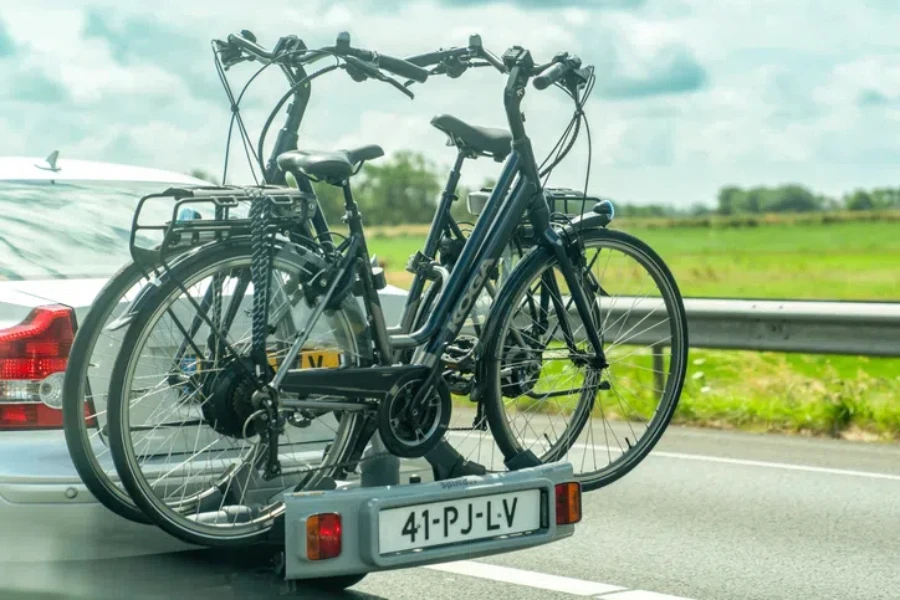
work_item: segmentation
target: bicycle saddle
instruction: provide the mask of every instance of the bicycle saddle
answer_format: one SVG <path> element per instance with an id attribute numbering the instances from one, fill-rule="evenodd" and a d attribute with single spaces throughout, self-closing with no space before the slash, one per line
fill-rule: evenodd
<path id="1" fill-rule="evenodd" d="M 499 162 L 504 160 L 511 150 L 512 136 L 508 131 L 501 129 L 479 127 L 470 125 L 455 117 L 445 114 L 434 116 L 431 122 L 432 125 L 449 136 L 454 144 L 462 150 L 474 151 L 475 154 L 487 155 L 492 157 Z"/>
<path id="2" fill-rule="evenodd" d="M 278 156 L 277 163 L 282 170 L 294 173 L 300 172 L 315 179 L 324 180 L 332 183 L 342 181 L 351 176 L 358 165 L 362 161 L 375 159 L 384 155 L 383 149 L 377 145 L 366 145 L 355 149 L 331 151 L 303 150 L 288 151 Z"/>

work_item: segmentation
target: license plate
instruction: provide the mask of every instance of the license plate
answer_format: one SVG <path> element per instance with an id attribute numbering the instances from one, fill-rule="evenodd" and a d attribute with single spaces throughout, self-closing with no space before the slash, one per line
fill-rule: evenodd
<path id="1" fill-rule="evenodd" d="M 326 350 L 304 349 L 298 354 L 297 361 L 297 368 L 301 369 L 310 368 L 337 368 L 341 366 L 341 352 L 334 350 Z M 277 361 L 275 356 L 269 355 L 268 359 L 269 363 L 273 368 L 278 369 Z"/>
<path id="2" fill-rule="evenodd" d="M 379 515 L 379 554 L 388 554 L 450 544 L 461 543 L 537 530 L 541 522 L 541 490 L 534 489 L 515 492 L 459 499 L 380 510 Z"/>

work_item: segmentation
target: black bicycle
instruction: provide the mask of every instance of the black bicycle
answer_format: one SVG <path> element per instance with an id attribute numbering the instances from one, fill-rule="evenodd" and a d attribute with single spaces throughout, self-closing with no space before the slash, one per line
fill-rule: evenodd
<path id="1" fill-rule="evenodd" d="M 174 242 L 171 237 L 150 251 L 133 242 L 134 259 L 113 276 L 92 304 L 91 310 L 80 324 L 64 385 L 63 407 L 67 445 L 81 478 L 96 498 L 113 512 L 136 522 L 148 521 L 119 482 L 108 448 L 107 395 L 112 365 L 119 352 L 130 315 L 126 312 L 148 283 L 164 276 L 177 265 L 188 273 L 204 261 L 210 245 L 218 252 L 224 240 L 231 244 L 249 243 L 249 226 L 246 219 L 215 231 L 216 226 L 203 225 L 205 238 L 198 229 Z M 410 331 L 410 322 L 425 314 L 434 301 L 439 285 L 425 290 L 425 280 L 433 275 L 431 260 L 440 256 L 439 266 L 451 270 L 466 237 L 463 230 L 450 214 L 463 160 L 487 155 L 501 162 L 510 152 L 510 135 L 505 131 L 473 127 L 447 115 L 435 118 L 432 124 L 449 135 L 460 151 L 435 214 L 433 226 L 422 251 L 412 258 L 407 268 L 417 274 L 413 288 L 408 295 L 401 330 Z M 264 50 L 249 31 L 215 44 L 217 63 L 234 115 L 232 130 L 237 124 L 249 154 L 258 161 L 259 154 L 246 142 L 248 137 L 239 114 L 239 104 L 247 85 L 236 99 L 223 75 L 226 69 L 249 59 L 263 64 L 262 70 L 278 62 L 273 59 L 304 51 L 306 45 L 293 35 L 280 39 L 272 51 Z M 278 167 L 276 157 L 297 147 L 298 134 L 312 90 L 309 85 L 296 85 L 307 77 L 303 64 L 282 69 L 290 84 L 292 101 L 267 163 L 256 165 L 263 169 L 263 180 L 277 187 L 286 185 L 285 172 Z M 185 219 L 212 218 L 216 222 L 236 217 L 235 198 L 248 199 L 244 188 L 209 188 L 198 193 L 220 192 L 230 194 L 230 201 L 205 203 L 201 213 L 197 202 L 172 214 L 169 194 L 154 196 L 167 202 L 142 206 L 141 217 L 181 227 Z M 412 59 L 432 67 L 431 73 L 457 77 L 476 64 L 471 61 L 486 54 L 479 36 L 472 36 L 466 47 L 426 54 Z M 309 223 L 294 221 L 290 236 L 293 244 L 332 244 L 332 233 L 316 203 Z M 463 459 L 449 443 L 431 459 L 437 477 L 449 477 L 468 472 L 484 472 L 484 468 Z M 454 393 L 468 394 L 472 386 L 471 350 L 463 350 L 466 360 L 459 359 L 454 366 Z M 483 432 L 487 426 L 481 408 L 472 426 L 457 428 Z M 313 194 L 309 179 L 298 174 L 294 185 L 307 195 Z M 200 306 L 206 311 L 212 302 L 214 285 L 207 289 Z M 201 321 L 193 319 L 190 335 L 195 335 Z M 136 219 L 135 228 L 146 234 L 155 228 L 141 228 Z M 318 365 L 324 355 L 306 358 Z M 357 149 L 356 153 L 373 150 Z"/>
<path id="2" fill-rule="evenodd" d="M 376 431 L 389 453 L 412 458 L 432 452 L 446 434 L 453 400 L 445 377 L 446 357 L 509 243 L 518 235 L 528 235 L 532 245 L 500 289 L 483 329 L 476 364 L 479 397 L 508 469 L 570 459 L 587 489 L 607 483 L 629 471 L 648 453 L 666 427 L 680 395 L 687 355 L 687 332 L 678 288 L 659 256 L 635 238 L 596 226 L 609 215 L 591 213 L 584 218 L 554 219 L 519 109 L 528 81 L 540 89 L 559 82 L 583 113 L 583 92 L 593 75 L 574 57 L 560 55 L 547 65 L 535 65 L 527 51 L 515 46 L 495 65 L 509 75 L 504 97 L 513 147 L 497 183 L 449 274 L 433 265 L 421 272 L 435 278 L 440 290 L 424 324 L 413 331 L 389 330 L 385 324 L 360 217 L 348 182 L 361 161 L 381 155 L 378 147 L 339 152 L 287 152 L 277 158 L 282 170 L 342 187 L 350 236 L 339 243 L 296 243 L 297 234 L 314 219 L 315 198 L 303 192 L 269 188 L 175 192 L 176 206 L 207 203 L 222 211 L 249 199 L 249 218 L 177 221 L 166 224 L 163 247 L 174 241 L 216 239 L 188 269 L 166 263 L 165 275 L 131 307 L 130 322 L 111 376 L 108 422 L 113 458 L 127 491 L 151 520 L 186 541 L 209 545 L 245 543 L 264 537 L 282 511 L 281 491 L 335 486 Z M 413 64 L 350 47 L 346 38 L 331 48 L 292 50 L 274 57 L 284 69 L 332 56 L 337 62 L 296 84 L 337 68 L 406 88 L 380 71 L 425 79 Z M 610 293 L 606 270 L 616 254 L 631 259 L 645 275 L 643 286 L 628 292 L 629 306 Z M 598 466 L 595 438 L 604 435 L 607 465 Z M 640 371 L 646 358 L 653 381 L 647 386 Z M 240 241 L 229 244 L 214 237 L 235 233 Z M 633 268 L 625 278 L 629 284 L 642 278 Z M 616 426 L 605 418 L 616 405 Z M 634 368 L 614 374 L 615 363 Z M 147 451 L 156 441 L 167 446 Z M 537 404 L 556 408 L 535 411 Z"/>

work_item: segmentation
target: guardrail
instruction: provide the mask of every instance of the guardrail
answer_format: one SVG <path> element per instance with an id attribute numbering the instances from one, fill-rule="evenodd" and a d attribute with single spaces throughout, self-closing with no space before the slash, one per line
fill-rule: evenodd
<path id="1" fill-rule="evenodd" d="M 762 300 L 689 298 L 684 300 L 689 326 L 690 346 L 696 348 L 853 355 L 883 357 L 900 357 L 900 303 L 868 302 Z M 610 319 L 625 319 L 622 330 L 636 332 L 632 337 L 634 344 L 651 344 L 661 336 L 651 328 L 643 330 L 639 325 L 650 313 L 653 306 L 621 297 L 611 309 Z M 406 291 L 390 286 L 383 292 L 387 323 L 398 323 Z"/>
<path id="2" fill-rule="evenodd" d="M 689 343 L 692 348 L 719 349 L 819 354 L 833 354 L 884 357 L 900 357 L 900 303 L 866 302 L 766 300 L 686 298 L 684 304 L 689 326 Z M 634 344 L 653 344 L 667 336 L 666 332 L 646 324 L 655 304 L 638 298 L 620 298 L 610 307 L 605 307 L 609 321 L 616 323 L 617 330 L 629 332 L 629 340 Z M 406 292 L 390 285 L 382 294 L 387 323 L 399 323 Z M 653 345 L 653 364 L 658 388 L 663 389 L 663 357 L 660 346 Z"/>

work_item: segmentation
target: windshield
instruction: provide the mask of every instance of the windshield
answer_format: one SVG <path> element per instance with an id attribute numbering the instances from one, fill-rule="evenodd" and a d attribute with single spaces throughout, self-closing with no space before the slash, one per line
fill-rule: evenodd
<path id="1" fill-rule="evenodd" d="M 9 181 L 0 183 L 0 280 L 92 278 L 108 277 L 130 260 L 128 245 L 133 213 L 139 199 L 148 194 L 161 192 L 170 187 L 185 187 L 181 184 L 133 182 L 91 182 Z M 171 219 L 172 204 L 158 201 L 152 208 L 159 214 L 146 215 L 163 223 Z"/>

